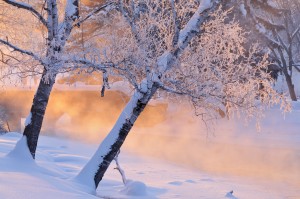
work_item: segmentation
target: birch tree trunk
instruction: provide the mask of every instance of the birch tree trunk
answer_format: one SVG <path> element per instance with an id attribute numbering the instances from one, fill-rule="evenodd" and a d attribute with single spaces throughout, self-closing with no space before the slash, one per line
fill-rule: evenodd
<path id="1" fill-rule="evenodd" d="M 286 82 L 288 87 L 289 93 L 290 96 L 292 101 L 297 101 L 297 98 L 294 86 L 292 79 L 292 69 L 289 70 L 289 67 L 290 65 L 291 67 L 293 63 L 291 62 L 292 58 L 291 59 L 290 57 L 289 65 L 289 66 L 288 66 L 286 61 L 284 55 L 283 51 L 279 48 L 278 47 L 278 52 L 279 52 L 282 64 L 281 66 L 283 74 L 284 74 Z M 291 55 L 289 56 L 291 57 Z M 289 72 L 290 70 L 290 74 Z"/>
<path id="2" fill-rule="evenodd" d="M 176 29 L 176 33 L 173 37 L 173 48 L 171 52 L 166 50 L 165 53 L 159 53 L 155 59 L 158 72 L 146 69 L 146 74 L 140 84 L 134 83 L 136 89 L 134 94 L 122 112 L 113 128 L 107 136 L 102 142 L 96 152 L 90 160 L 77 176 L 76 179 L 81 183 L 87 186 L 96 189 L 104 174 L 112 161 L 120 149 L 130 131 L 138 117 L 142 112 L 156 92 L 161 86 L 161 76 L 173 67 L 174 64 L 179 56 L 187 47 L 190 42 L 198 32 L 202 23 L 207 19 L 209 13 L 218 5 L 218 1 L 205 0 L 200 3 L 197 10 L 194 13 L 189 19 L 185 26 L 180 30 Z M 129 24 L 134 38 L 140 38 L 140 34 L 137 30 L 134 23 L 129 20 Z M 147 44 L 141 43 L 138 40 L 137 44 L 142 51 L 145 51 Z M 146 57 L 140 57 L 137 59 L 150 58 L 148 54 L 152 54 L 153 49 L 151 48 L 146 51 Z M 133 76 L 135 72 L 138 74 L 141 67 L 139 64 L 137 71 L 131 71 Z M 122 1 L 120 1 L 121 12 L 124 12 Z M 128 20 L 128 13 L 124 13 L 125 20 Z M 130 78 L 134 79 L 131 75 Z M 153 2 L 159 2 L 159 0 Z M 134 13 L 134 7 L 132 11 Z"/>
<path id="3" fill-rule="evenodd" d="M 47 81 L 46 83 L 44 80 L 44 74 L 41 79 L 35 95 L 33 101 L 28 120 L 29 120 L 25 127 L 23 134 L 23 136 L 26 136 L 29 149 L 32 156 L 35 160 L 35 156 L 37 145 L 38 140 L 42 125 L 49 99 L 53 86 L 55 82 L 55 76 Z"/>
<path id="4" fill-rule="evenodd" d="M 16 8 L 22 9 L 30 13 L 32 13 L 47 30 L 47 42 L 45 50 L 46 57 L 38 55 L 33 52 L 21 48 L 9 42 L 8 39 L 4 40 L 0 38 L 0 44 L 3 44 L 13 49 L 15 51 L 30 56 L 41 64 L 44 68 L 43 74 L 33 100 L 31 110 L 26 122 L 23 134 L 27 139 L 28 147 L 33 158 L 35 158 L 35 154 L 37 146 L 38 139 L 51 92 L 57 75 L 60 71 L 60 70 L 67 61 L 66 60 L 62 60 L 62 57 L 71 59 L 68 61 L 72 62 L 73 58 L 66 56 L 64 49 L 73 29 L 113 3 L 105 4 L 95 9 L 84 17 L 79 20 L 79 0 L 66 0 L 65 11 L 63 20 L 60 24 L 59 8 L 57 7 L 60 6 L 58 0 L 45 0 L 41 8 L 47 12 L 47 18 L 44 18 L 44 16 L 32 6 L 28 3 L 15 1 L 16 0 L 4 0 L 4 2 Z M 73 61 L 77 64 L 79 62 Z"/>
<path id="5" fill-rule="evenodd" d="M 93 187 L 96 189 L 99 183 L 102 179 L 107 169 L 120 149 L 135 122 L 157 90 L 159 88 L 153 84 L 153 87 L 149 89 L 147 93 L 143 93 L 136 91 L 133 96 L 124 109 L 121 114 L 113 128 L 103 141 L 99 147 L 96 152 L 90 160 L 77 176 L 78 180 L 89 187 Z"/>
<path id="6" fill-rule="evenodd" d="M 292 83 L 292 79 L 290 75 L 285 73 L 284 72 L 286 81 L 288 87 L 289 93 L 292 101 L 297 101 L 297 98 L 293 82 Z"/>

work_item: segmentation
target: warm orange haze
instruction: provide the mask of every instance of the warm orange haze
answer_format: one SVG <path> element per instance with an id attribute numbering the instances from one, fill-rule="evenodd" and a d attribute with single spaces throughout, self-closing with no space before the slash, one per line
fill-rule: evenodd
<path id="1" fill-rule="evenodd" d="M 143 199 L 226 199 L 298 199 L 300 195 L 300 55 L 300 0 L 65 0 L 0 0 L 0 199 L 51 199 L 55 198 L 76 199 L 110 198 Z"/>
<path id="2" fill-rule="evenodd" d="M 300 173 L 298 166 L 300 162 L 295 146 L 286 145 L 284 140 L 280 140 L 280 132 L 268 133 L 268 129 L 263 128 L 263 132 L 257 132 L 253 124 L 246 126 L 241 122 L 235 122 L 224 119 L 216 123 L 217 127 L 207 129 L 204 123 L 195 116 L 191 106 L 184 102 L 177 105 L 170 103 L 158 102 L 149 106 L 138 120 L 136 126 L 122 149 L 143 155 L 148 155 L 180 164 L 180 165 L 219 174 L 238 175 L 265 180 L 271 180 L 300 185 L 299 177 Z M 100 97 L 100 91 L 91 91 L 77 90 L 72 84 L 68 90 L 56 89 L 51 96 L 49 106 L 46 113 L 42 134 L 60 136 L 95 144 L 100 142 L 112 127 L 119 114 L 129 99 L 127 95 L 120 91 L 107 91 L 105 97 Z M 0 104 L 8 108 L 9 118 L 9 123 L 13 131 L 20 131 L 21 119 L 27 117 L 28 112 L 34 92 L 30 90 L 20 89 L 2 91 Z M 272 121 L 272 116 L 268 114 L 268 121 Z M 275 120 L 273 125 L 281 125 Z M 275 136 L 273 141 L 269 136 Z"/>

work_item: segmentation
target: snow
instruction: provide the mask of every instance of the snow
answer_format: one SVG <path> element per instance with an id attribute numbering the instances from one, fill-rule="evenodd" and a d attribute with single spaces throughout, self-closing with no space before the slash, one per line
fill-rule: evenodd
<path id="1" fill-rule="evenodd" d="M 120 191 L 122 193 L 126 195 L 133 196 L 145 196 L 149 195 L 147 193 L 147 187 L 144 183 L 139 181 L 134 181 L 130 180 L 126 182 L 125 188 Z"/>
<path id="2" fill-rule="evenodd" d="M 247 12 L 245 8 L 245 5 L 243 4 L 240 5 L 240 10 L 244 17 L 245 16 L 246 17 L 247 16 Z"/>
<path id="3" fill-rule="evenodd" d="M 25 127 L 29 125 L 30 124 L 31 124 L 32 113 L 30 112 L 28 116 L 26 117 L 25 124 L 24 122 Z"/>
<path id="4" fill-rule="evenodd" d="M 159 70 L 162 74 L 164 72 L 168 69 L 169 63 L 173 57 L 173 56 L 170 52 L 166 52 L 159 57 L 157 62 Z"/>
<path id="5" fill-rule="evenodd" d="M 225 196 L 227 198 L 234 199 L 238 199 L 233 195 L 233 191 L 228 192 Z"/>
<path id="6" fill-rule="evenodd" d="M 23 162 L 28 162 L 32 163 L 33 162 L 32 157 L 29 150 L 27 146 L 27 141 L 25 136 L 23 136 L 16 144 L 15 148 L 10 152 L 7 155 L 7 157 L 9 157 L 17 159 L 22 159 Z"/>
<path id="7" fill-rule="evenodd" d="M 94 178 L 95 177 L 93 177 L 98 169 L 99 166 L 103 159 L 102 159 L 109 151 L 111 146 L 114 144 L 118 137 L 119 133 L 119 131 L 122 126 L 131 115 L 134 107 L 137 103 L 138 99 L 139 99 L 141 94 L 139 92 L 135 92 L 123 111 L 122 112 L 116 123 L 116 124 L 105 138 L 101 143 L 97 150 L 91 159 L 86 165 L 76 178 L 76 180 L 80 181 L 81 182 L 85 185 L 89 187 L 95 187 Z"/>
<path id="8" fill-rule="evenodd" d="M 197 32 L 199 28 L 199 23 L 201 19 L 201 15 L 205 10 L 209 9 L 212 5 L 212 4 L 211 0 L 202 0 L 197 10 L 184 28 L 180 31 L 179 35 L 179 39 L 178 44 L 181 48 L 186 45 L 186 41 L 188 38 L 190 33 L 194 31 L 196 31 Z"/>
<path id="9" fill-rule="evenodd" d="M 286 81 L 284 75 L 279 75 L 279 76 L 275 84 L 275 89 L 280 92 L 284 93 L 288 93 L 288 89 Z M 300 73 L 293 69 L 293 74 L 292 79 L 297 97 L 300 98 Z"/>
<path id="10" fill-rule="evenodd" d="M 8 133 L 0 137 L 0 199 L 50 199 L 55 198 L 78 199 L 109 198 L 116 199 L 154 199 L 187 198 L 196 199 L 200 198 L 207 199 L 264 199 L 268 198 L 277 199 L 287 198 L 294 199 L 300 198 L 299 184 L 295 185 L 284 180 L 280 181 L 252 178 L 215 172 L 208 172 L 202 169 L 195 169 L 179 166 L 174 163 L 131 153 L 124 149 L 119 156 L 119 162 L 125 172 L 128 180 L 125 186 L 113 162 L 96 191 L 90 187 L 83 185 L 81 179 L 75 177 L 89 160 L 96 148 L 97 144 L 84 143 L 64 138 L 41 136 L 37 150 L 36 161 L 32 160 L 26 145 L 26 138 L 17 133 Z M 267 119 L 263 120 L 262 128 L 265 134 L 256 134 L 251 127 L 242 127 L 238 124 L 228 126 L 220 125 L 215 135 L 217 137 L 225 136 L 227 130 L 239 131 L 238 134 L 234 134 L 227 140 L 231 146 L 246 145 L 251 147 L 255 156 L 259 156 L 257 152 L 260 147 L 265 151 L 263 162 L 270 158 L 270 154 L 275 157 L 279 149 L 288 149 L 295 152 L 299 151 L 300 138 L 299 131 L 300 102 L 293 102 L 293 113 L 287 114 L 284 124 L 278 107 L 275 107 L 267 113 Z M 299 177 L 299 160 L 291 158 L 293 154 L 285 153 L 283 157 L 289 167 L 280 167 L 282 174 L 291 171 L 295 178 Z M 222 161 L 218 155 L 221 151 L 230 152 L 225 147 L 206 154 L 213 157 L 215 161 Z M 241 141 L 247 131 L 252 131 L 254 141 L 246 144 Z M 239 164 L 241 160 L 232 161 L 232 167 Z M 159 148 L 159 140 L 151 147 Z M 175 133 L 171 142 L 176 140 L 176 136 L 182 136 Z M 272 153 L 267 152 L 268 147 L 272 147 Z M 231 160 L 231 154 L 227 154 L 227 159 Z M 203 153 L 196 150 L 194 155 Z M 151 141 L 149 133 L 145 136 Z M 202 161 L 206 162 L 205 157 L 201 157 Z M 261 161 L 255 164 L 262 165 Z M 140 141 L 140 146 L 144 143 Z M 285 132 L 280 134 L 276 132 Z"/>
<path id="11" fill-rule="evenodd" d="M 140 92 L 146 93 L 148 89 L 147 79 L 145 79 L 141 82 L 140 86 L 139 90 L 140 88 Z"/>
<path id="12" fill-rule="evenodd" d="M 256 28 L 260 33 L 265 34 L 266 33 L 266 29 L 261 25 L 256 25 Z"/>
<path id="13" fill-rule="evenodd" d="M 77 8 L 78 7 L 74 6 L 74 0 L 67 0 L 66 13 L 67 16 L 71 16 L 75 13 L 76 13 Z"/>
<path id="14" fill-rule="evenodd" d="M 212 4 L 211 0 L 202 0 L 200 4 L 199 11 L 199 13 L 201 13 L 212 6 Z"/>
<path id="15" fill-rule="evenodd" d="M 278 7 L 274 1 L 272 0 L 267 0 L 267 4 L 272 7 L 275 8 L 277 8 Z"/>

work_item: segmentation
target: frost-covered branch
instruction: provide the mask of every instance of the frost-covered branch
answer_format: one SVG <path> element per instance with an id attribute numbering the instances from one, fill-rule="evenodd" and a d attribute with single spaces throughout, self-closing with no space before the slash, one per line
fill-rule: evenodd
<path id="1" fill-rule="evenodd" d="M 22 2 L 18 2 L 14 0 L 2 0 L 5 2 L 8 4 L 9 4 L 18 8 L 20 8 L 26 10 L 30 12 L 39 19 L 40 22 L 46 27 L 47 27 L 47 22 L 41 14 L 37 11 L 30 5 L 26 3 Z"/>
<path id="2" fill-rule="evenodd" d="M 257 22 L 262 24 L 268 29 L 275 31 L 275 30 L 277 31 L 281 31 L 285 29 L 286 28 L 285 26 L 281 24 L 277 24 L 273 23 L 272 22 L 261 17 L 259 16 L 254 17 L 256 18 Z"/>
<path id="3" fill-rule="evenodd" d="M 273 15 L 280 16 L 285 12 L 288 10 L 285 9 L 276 7 L 275 5 L 270 2 L 272 1 L 266 0 L 245 0 L 250 3 L 255 7 L 265 10 L 265 12 L 267 12 Z"/>
<path id="4" fill-rule="evenodd" d="M 205 12 L 208 11 L 212 8 L 213 4 L 214 1 L 208 0 L 202 0 L 197 10 L 193 15 L 186 25 L 182 30 L 180 30 L 178 41 L 178 50 L 182 50 L 188 45 L 190 41 L 194 36 L 196 34 L 199 32 L 200 26 L 208 16 L 209 12 Z M 217 5 L 216 3 L 215 6 Z"/>
<path id="5" fill-rule="evenodd" d="M 174 0 L 169 0 L 171 5 L 172 13 L 173 22 L 174 26 L 174 33 L 173 40 L 172 44 L 173 42 L 173 47 L 177 46 L 180 33 L 180 28 L 178 16 L 177 11 L 175 7 L 175 3 Z"/>
<path id="6" fill-rule="evenodd" d="M 135 38 L 138 42 L 142 39 L 140 38 L 139 37 L 139 36 L 135 20 L 137 18 L 133 16 L 135 12 L 135 10 L 131 10 L 131 15 L 132 15 L 131 17 L 128 9 L 131 8 L 131 9 L 134 8 L 133 6 L 129 6 L 129 8 L 126 8 L 124 3 L 123 0 L 119 0 L 117 6 L 128 25 L 131 27 L 131 31 Z M 131 1 L 131 5 L 132 5 L 133 1 Z"/>
<path id="7" fill-rule="evenodd" d="M 294 39 L 299 32 L 300 30 L 300 24 L 291 35 L 291 39 Z"/>
<path id="8" fill-rule="evenodd" d="M 221 1 L 213 1 L 207 0 L 197 1 L 183 0 L 170 2 L 170 0 L 143 0 L 143 12 L 139 12 L 139 17 L 134 17 L 139 0 L 118 0 L 121 6 L 115 14 L 114 19 L 118 24 L 107 38 L 106 52 L 103 61 L 111 63 L 117 63 L 118 69 L 112 68 L 112 73 L 122 77 L 132 83 L 135 88 L 131 98 L 122 112 L 115 125 L 100 145 L 95 154 L 78 175 L 77 179 L 86 185 L 96 189 L 103 177 L 108 167 L 117 154 L 136 121 L 151 99 L 161 90 L 166 97 L 183 96 L 193 104 L 197 115 L 201 115 L 206 119 L 237 115 L 242 117 L 246 120 L 254 117 L 259 119 L 263 114 L 265 108 L 277 103 L 281 103 L 283 108 L 288 109 L 289 107 L 284 98 L 273 89 L 273 81 L 266 69 L 269 64 L 266 56 L 262 55 L 258 59 L 256 55 L 259 50 L 255 45 L 247 54 L 244 46 L 246 38 L 242 28 L 235 22 L 228 19 L 228 11 L 224 12 L 220 9 L 215 9 Z M 174 50 L 173 42 L 176 34 L 174 18 L 179 20 L 177 25 L 179 30 L 178 43 Z M 176 9 L 177 18 L 173 10 Z"/>
<path id="9" fill-rule="evenodd" d="M 250 20 L 258 34 L 263 37 L 262 42 L 266 42 L 268 47 L 272 54 L 270 57 L 274 57 L 274 60 L 283 73 L 285 77 L 289 90 L 290 95 L 292 100 L 296 101 L 297 99 L 294 86 L 292 80 L 293 68 L 297 70 L 292 64 L 296 63 L 300 61 L 300 57 L 298 56 L 300 48 L 299 44 L 300 30 L 300 22 L 298 19 L 299 8 L 297 12 L 297 1 L 292 0 L 282 1 L 274 1 L 273 3 L 269 3 L 272 1 L 250 0 L 244 0 L 245 8 L 247 12 L 247 20 Z M 294 41 L 297 39 L 299 41 Z"/>
<path id="10" fill-rule="evenodd" d="M 94 68 L 96 70 L 100 71 L 105 72 L 106 70 L 107 69 L 113 65 L 110 63 L 103 63 L 103 64 L 90 61 L 90 60 L 82 58 L 83 59 L 70 58 L 66 60 L 64 60 L 65 63 L 74 64 L 81 64 L 80 68 Z"/>
<path id="11" fill-rule="evenodd" d="M 42 2 L 36 2 L 37 5 L 41 5 L 41 9 L 45 10 L 46 19 L 42 18 L 42 14 L 39 13 L 26 3 L 20 3 L 14 0 L 4 0 L 12 7 L 14 6 L 29 11 L 39 18 L 46 27 L 40 28 L 34 23 L 38 20 L 23 20 L 19 17 L 17 22 L 22 23 L 26 22 L 25 27 L 36 28 L 37 31 L 41 30 L 44 34 L 40 41 L 30 34 L 35 31 L 29 30 L 27 35 L 22 35 L 17 32 L 21 37 L 15 37 L 14 42 L 8 42 L 8 39 L 1 39 L 0 43 L 19 53 L 30 56 L 30 60 L 26 62 L 26 56 L 12 60 L 8 63 L 9 57 L 2 54 L 3 60 L 7 62 L 9 66 L 5 75 L 15 74 L 19 76 L 23 76 L 41 74 L 41 78 L 34 97 L 30 113 L 32 116 L 31 123 L 26 126 L 22 135 L 26 136 L 29 149 L 34 159 L 39 135 L 42 127 L 42 123 L 49 99 L 50 94 L 55 83 L 56 78 L 59 73 L 71 72 L 75 70 L 84 70 L 89 72 L 94 70 L 106 72 L 110 66 L 108 61 L 103 64 L 95 57 L 100 56 L 98 49 L 90 48 L 84 52 L 77 48 L 76 37 L 74 33 L 74 39 L 70 39 L 73 32 L 73 27 L 82 22 L 106 7 L 104 6 L 80 21 L 79 16 L 79 0 L 68 0 L 64 1 L 54 0 L 46 0 Z M 38 44 L 29 50 L 25 50 L 21 48 L 26 41 L 26 45 L 30 43 Z M 95 62 L 89 60 L 85 57 L 91 57 Z M 108 84 L 105 79 L 104 84 L 108 89 Z M 11 20 L 7 17 L 9 22 L 14 23 L 13 19 Z M 28 66 L 29 61 L 34 65 Z M 35 63 L 36 59 L 40 64 Z M 30 19 L 35 18 L 32 15 Z M 11 13 L 8 12 L 7 16 Z M 19 63 L 17 60 L 21 60 Z"/>
<path id="12" fill-rule="evenodd" d="M 38 56 L 32 52 L 27 50 L 22 49 L 14 45 L 7 41 L 0 39 L 0 43 L 1 43 L 10 48 L 14 50 L 12 51 L 20 52 L 18 53 L 24 54 L 30 56 L 41 63 L 42 64 L 44 64 L 43 60 Z"/>
<path id="13" fill-rule="evenodd" d="M 298 72 L 300 73 L 300 65 L 293 65 Z"/>
<path id="14" fill-rule="evenodd" d="M 65 10 L 65 14 L 63 24 L 62 26 L 63 28 L 60 34 L 61 35 L 60 38 L 56 38 L 56 40 L 60 41 L 61 44 L 60 45 L 64 46 L 68 38 L 71 33 L 73 27 L 74 22 L 79 18 L 79 0 L 67 0 L 67 2 Z"/>
<path id="15" fill-rule="evenodd" d="M 114 160 L 116 164 L 116 165 L 115 169 L 118 170 L 118 171 L 120 174 L 122 178 L 123 184 L 126 185 L 127 183 L 127 181 L 124 170 L 122 169 L 119 163 L 118 157 L 120 153 L 120 150 L 115 157 Z"/>

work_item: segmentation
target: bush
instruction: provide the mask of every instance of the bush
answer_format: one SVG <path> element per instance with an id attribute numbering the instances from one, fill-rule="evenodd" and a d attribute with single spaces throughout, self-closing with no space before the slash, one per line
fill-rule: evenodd
<path id="1" fill-rule="evenodd" d="M 3 134 L 8 132 L 7 125 L 7 115 L 5 109 L 2 107 L 0 107 L 0 134 Z"/>

